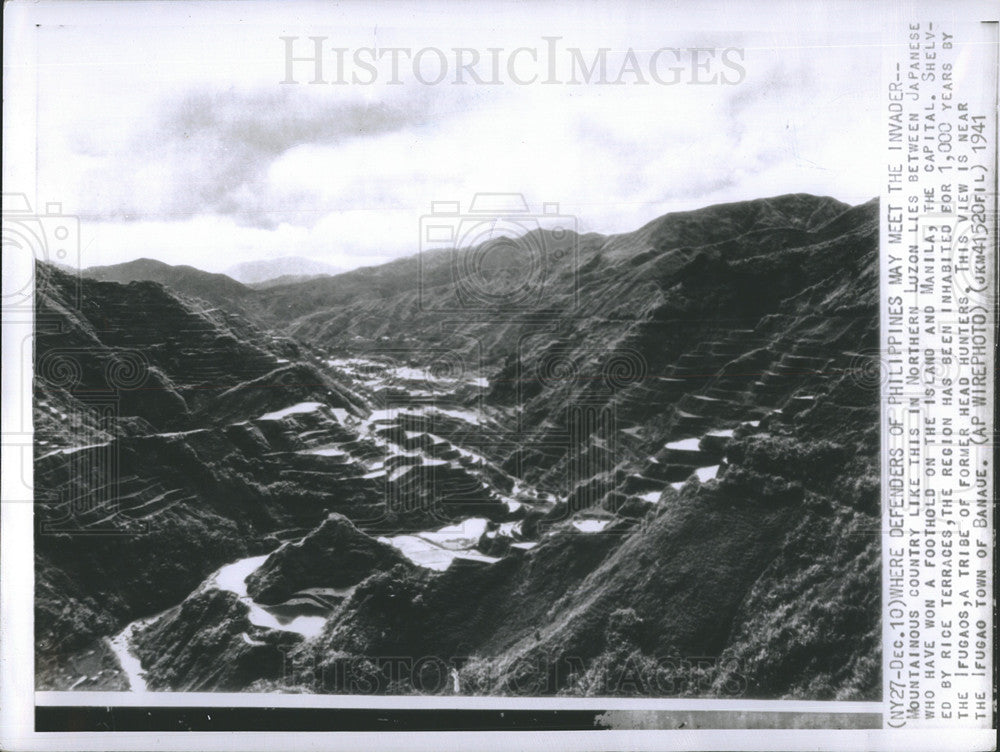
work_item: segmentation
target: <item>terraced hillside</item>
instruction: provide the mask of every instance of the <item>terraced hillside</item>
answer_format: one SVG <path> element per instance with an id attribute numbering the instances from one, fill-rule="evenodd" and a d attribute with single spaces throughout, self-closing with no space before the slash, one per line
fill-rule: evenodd
<path id="1" fill-rule="evenodd" d="M 88 267 L 81 272 L 82 276 L 93 280 L 126 284 L 136 281 L 150 281 L 160 283 L 179 295 L 184 296 L 198 309 L 220 308 L 225 311 L 256 319 L 259 309 L 255 290 L 224 274 L 206 272 L 187 265 L 173 266 L 153 259 L 141 258 L 136 260 L 114 265 Z"/>
<path id="2" fill-rule="evenodd" d="M 689 695 L 864 699 L 879 693 L 878 383 L 869 376 L 869 355 L 877 341 L 877 205 L 850 206 L 800 194 L 667 216 L 631 234 L 523 238 L 544 248 L 542 294 L 466 311 L 451 252 L 259 292 L 259 319 L 278 322 L 272 334 L 231 313 L 202 310 L 158 285 L 83 282 L 80 310 L 70 305 L 71 278 L 59 276 L 38 304 L 52 331 L 39 331 L 36 382 L 36 449 L 39 681 L 50 687 L 508 694 Z M 517 280 L 519 252 L 507 241 L 495 241 L 499 262 L 492 273 Z M 110 364 L 127 362 L 136 373 L 109 383 Z M 77 366 L 42 367 L 64 350 Z M 419 667 L 387 658 L 427 657 Z"/>

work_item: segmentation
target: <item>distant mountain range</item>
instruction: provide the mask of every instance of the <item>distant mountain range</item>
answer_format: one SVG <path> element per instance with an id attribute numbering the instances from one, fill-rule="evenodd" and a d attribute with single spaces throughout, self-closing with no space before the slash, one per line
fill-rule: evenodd
<path id="1" fill-rule="evenodd" d="M 274 284 L 284 284 L 301 281 L 319 276 L 331 276 L 341 273 L 345 269 L 316 260 L 299 256 L 289 256 L 279 258 L 242 262 L 228 268 L 225 274 L 246 285 L 259 286 L 267 282 L 268 286 Z"/>
<path id="2" fill-rule="evenodd" d="M 265 320 L 260 317 L 266 306 L 259 305 L 257 291 L 328 278 L 341 272 L 340 268 L 302 257 L 284 257 L 279 259 L 246 262 L 232 266 L 226 274 L 208 272 L 189 265 L 172 265 L 153 259 L 143 258 L 119 264 L 87 267 L 80 272 L 82 276 L 99 281 L 127 284 L 131 282 L 150 281 L 159 283 L 189 298 L 199 299 L 213 306 L 221 306 L 248 316 L 259 322 Z M 68 267 L 60 267 L 64 272 L 75 273 Z"/>
<path id="3" fill-rule="evenodd" d="M 53 269 L 37 296 L 35 393 L 36 669 L 39 689 L 346 692 L 428 694 L 424 678 L 374 661 L 375 656 L 451 656 L 462 695 L 631 695 L 864 700 L 881 698 L 879 389 L 867 373 L 878 346 L 878 203 L 850 207 L 831 198 L 795 194 L 671 214 L 620 235 L 538 232 L 457 252 L 447 249 L 315 280 L 256 290 L 229 277 L 147 260 L 86 270 L 81 281 Z"/>
<path id="4" fill-rule="evenodd" d="M 89 267 L 81 271 L 81 276 L 99 281 L 125 284 L 143 281 L 157 282 L 187 297 L 197 299 L 209 304 L 244 313 L 246 302 L 255 295 L 255 291 L 226 275 L 207 272 L 188 265 L 173 266 L 154 259 L 141 258 L 136 260 L 114 265 Z"/>

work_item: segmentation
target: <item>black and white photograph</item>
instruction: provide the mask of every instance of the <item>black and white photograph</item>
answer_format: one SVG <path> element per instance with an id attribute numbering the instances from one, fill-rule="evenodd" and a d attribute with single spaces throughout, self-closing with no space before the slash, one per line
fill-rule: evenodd
<path id="1" fill-rule="evenodd" d="M 885 26 L 906 37 L 908 18 L 893 3 L 433 3 L 26 2 L 7 5 L 21 59 L 5 52 L 5 78 L 30 81 L 24 173 L 5 170 L 4 201 L 5 483 L 23 483 L 29 503 L 3 505 L 20 532 L 18 572 L 30 601 L 21 677 L 32 685 L 35 731 L 507 731 L 508 730 L 883 729 L 891 715 L 886 667 L 909 660 L 911 620 L 931 630 L 930 615 L 900 610 L 900 655 L 886 609 L 897 565 L 949 566 L 951 551 L 922 547 L 889 531 L 882 513 L 896 491 L 922 526 L 948 525 L 930 506 L 931 485 L 952 468 L 923 459 L 921 493 L 891 481 L 898 456 L 889 436 L 951 435 L 950 419 L 917 418 L 916 386 L 959 404 L 950 352 L 898 338 L 890 281 L 928 296 L 935 269 L 882 252 L 895 218 L 892 161 L 895 121 L 905 142 L 917 118 L 897 114 L 886 86 Z M 919 73 L 898 66 L 900 110 L 936 96 L 946 111 L 953 68 L 961 79 L 955 33 L 919 23 Z M 968 147 L 952 130 L 928 126 L 919 179 Z M 948 325 L 899 303 L 899 323 L 950 342 Z M 900 598 L 951 573 L 899 569 Z M 955 554 L 993 521 L 955 518 Z M 956 174 L 953 201 L 976 203 L 975 172 Z M 974 293 L 959 291 L 953 317 L 978 320 Z M 973 367 L 973 406 L 988 393 Z"/>

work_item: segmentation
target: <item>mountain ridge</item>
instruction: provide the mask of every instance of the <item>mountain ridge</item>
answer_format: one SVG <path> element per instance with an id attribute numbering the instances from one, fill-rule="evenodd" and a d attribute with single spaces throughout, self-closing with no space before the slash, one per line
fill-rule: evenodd
<path id="1" fill-rule="evenodd" d="M 161 261 L 144 257 L 131 261 L 112 265 L 88 267 L 80 271 L 80 276 L 100 281 L 127 284 L 133 282 L 153 282 L 161 284 L 178 293 L 212 307 L 220 306 L 249 317 L 260 323 L 259 308 L 256 303 L 257 292 L 224 274 L 207 272 L 189 265 L 171 265 Z"/>
<path id="2" fill-rule="evenodd" d="M 461 694 L 692 696 L 859 700 L 879 697 L 879 537 L 879 388 L 865 380 L 865 357 L 878 343 L 878 204 L 847 208 L 831 199 L 794 195 L 661 218 L 628 236 L 536 235 L 547 254 L 528 276 L 515 266 L 527 247 L 496 240 L 463 256 L 446 251 L 257 294 L 269 331 L 234 310 L 208 310 L 154 282 L 81 282 L 81 310 L 70 305 L 71 279 L 53 271 L 37 317 L 60 325 L 38 333 L 35 406 L 37 515 L 43 524 L 66 523 L 68 482 L 78 524 L 100 522 L 127 536 L 98 538 L 38 532 L 39 677 L 46 688 L 71 686 L 74 657 L 124 630 L 152 688 L 209 690 L 428 693 L 421 677 L 396 675 L 373 656 L 453 656 Z M 145 368 L 110 385 L 117 412 L 103 416 L 87 398 L 106 385 L 109 368 L 132 352 Z M 334 561 L 345 551 L 357 556 L 357 577 L 336 578 L 310 560 Z M 499 261 L 463 289 L 464 262 L 495 251 Z M 321 624 L 302 631 L 260 615 L 266 609 Z M 112 481 L 118 484 L 119 514 L 98 503 Z M 113 670 L 93 688 L 123 688 L 130 680 Z M 119 466 L 101 470 L 102 447 L 113 447 Z M 221 573 L 245 566 L 236 585 Z M 495 273 L 499 288 L 475 287 Z M 82 414 L 74 429 L 59 415 Z M 56 355 L 76 363 L 57 368 Z"/>
<path id="3" fill-rule="evenodd" d="M 242 262 L 227 268 L 225 273 L 243 284 L 250 285 L 272 282 L 282 277 L 295 276 L 331 276 L 345 271 L 340 267 L 303 256 L 285 256 L 277 258 L 272 258 Z"/>

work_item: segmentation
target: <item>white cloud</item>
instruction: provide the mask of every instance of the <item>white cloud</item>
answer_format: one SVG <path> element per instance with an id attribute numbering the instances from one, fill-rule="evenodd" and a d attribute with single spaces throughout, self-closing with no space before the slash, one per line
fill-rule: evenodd
<path id="1" fill-rule="evenodd" d="M 310 15 L 318 24 L 289 31 L 287 23 L 154 28 L 116 15 L 115 34 L 82 24 L 45 35 L 48 65 L 40 75 L 38 192 L 83 217 L 85 264 L 112 263 L 144 255 L 219 270 L 239 260 L 281 255 L 310 255 L 348 268 L 417 251 L 417 222 L 435 200 L 468 200 L 478 191 L 522 192 L 534 206 L 552 200 L 579 217 L 581 229 L 626 232 L 667 211 L 788 192 L 810 191 L 857 203 L 876 195 L 878 47 L 857 46 L 860 10 L 799 11 L 783 5 L 767 12 L 784 29 L 744 34 L 746 79 L 737 86 L 384 86 L 279 86 L 284 69 L 281 34 L 325 33 L 345 48 L 373 44 L 462 46 L 543 47 L 543 34 L 562 35 L 561 46 L 654 49 L 659 46 L 721 46 L 737 39 L 730 31 L 698 32 L 700 10 L 688 5 L 689 16 L 635 5 L 632 13 L 582 5 L 577 18 L 513 5 L 489 29 L 445 5 L 395 14 L 353 6 Z M 714 16 L 718 28 L 736 29 L 748 19 Z M 157 5 L 151 16 L 177 19 L 176 11 Z"/>

